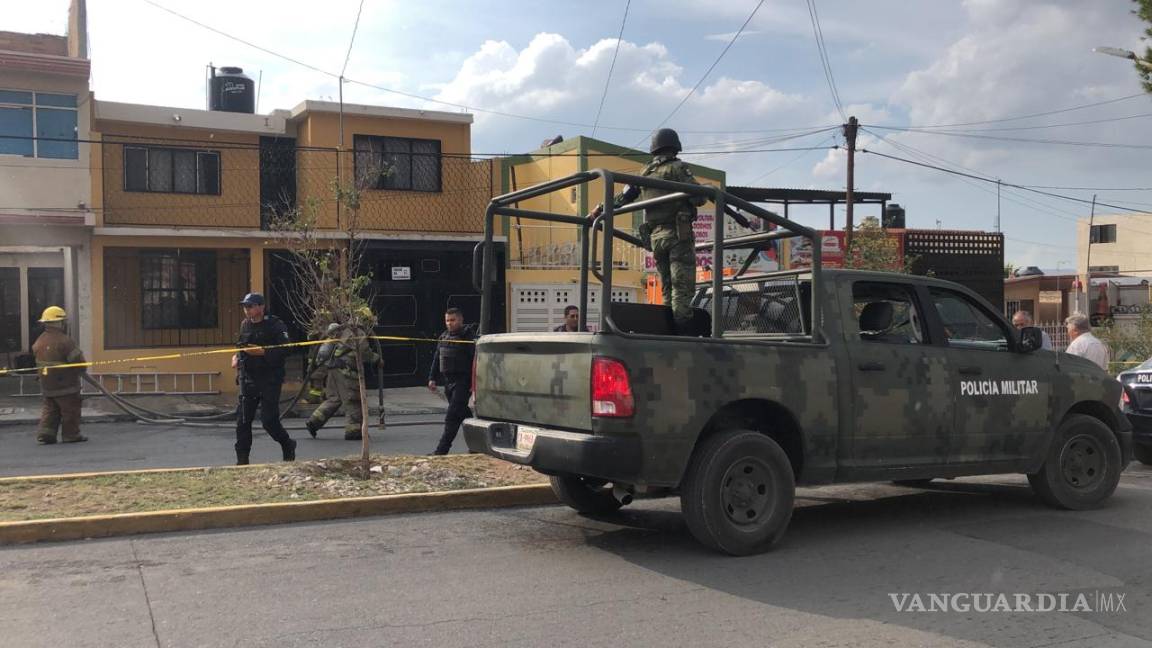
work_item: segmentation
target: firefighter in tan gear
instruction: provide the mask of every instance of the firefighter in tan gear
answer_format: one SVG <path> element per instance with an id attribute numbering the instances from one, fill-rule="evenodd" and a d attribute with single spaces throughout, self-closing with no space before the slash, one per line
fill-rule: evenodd
<path id="1" fill-rule="evenodd" d="M 62 443 L 70 443 L 88 441 L 80 434 L 81 402 L 81 376 L 86 370 L 82 367 L 53 368 L 62 365 L 85 362 L 83 353 L 65 331 L 67 315 L 62 307 L 50 306 L 44 310 L 39 321 L 45 329 L 32 346 L 38 370 L 42 399 L 42 409 L 37 436 L 38 444 L 53 444 L 57 442 L 57 429 Z"/>

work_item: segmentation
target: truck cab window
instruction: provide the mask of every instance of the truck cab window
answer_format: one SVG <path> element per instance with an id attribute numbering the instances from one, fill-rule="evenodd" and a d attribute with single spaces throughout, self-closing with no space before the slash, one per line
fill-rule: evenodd
<path id="1" fill-rule="evenodd" d="M 878 282 L 858 282 L 853 285 L 853 310 L 857 323 L 859 339 L 866 342 L 897 344 L 923 344 L 926 340 L 922 319 L 919 314 L 914 296 L 908 286 Z"/>
<path id="2" fill-rule="evenodd" d="M 934 305 L 944 327 L 947 344 L 952 347 L 967 348 L 997 351 L 1008 351 L 1009 332 L 991 317 L 974 301 L 967 296 L 960 293 L 932 287 L 929 291 Z"/>

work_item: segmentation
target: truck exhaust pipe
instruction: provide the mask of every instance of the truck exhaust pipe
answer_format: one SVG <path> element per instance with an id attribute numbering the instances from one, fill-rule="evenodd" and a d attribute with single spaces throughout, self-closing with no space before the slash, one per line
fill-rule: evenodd
<path id="1" fill-rule="evenodd" d="M 627 505 L 631 504 L 634 498 L 633 493 L 633 488 L 629 486 L 625 486 L 613 484 L 612 493 L 615 498 L 623 505 Z"/>

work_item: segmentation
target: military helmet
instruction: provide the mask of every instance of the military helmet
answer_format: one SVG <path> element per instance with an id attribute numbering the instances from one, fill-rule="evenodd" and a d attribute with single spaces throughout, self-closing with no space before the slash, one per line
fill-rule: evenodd
<path id="1" fill-rule="evenodd" d="M 65 310 L 58 306 L 49 306 L 43 311 L 42 316 L 39 320 L 40 323 L 48 323 L 64 321 L 67 317 Z"/>
<path id="2" fill-rule="evenodd" d="M 683 149 L 680 140 L 676 131 L 669 128 L 661 128 L 654 133 L 651 140 L 650 153 L 654 154 L 662 149 L 669 148 L 674 149 L 674 153 L 678 153 Z"/>

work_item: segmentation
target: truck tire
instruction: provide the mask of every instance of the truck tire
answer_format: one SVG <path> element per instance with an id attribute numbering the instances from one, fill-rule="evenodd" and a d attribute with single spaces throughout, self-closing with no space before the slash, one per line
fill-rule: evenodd
<path id="1" fill-rule="evenodd" d="M 1152 466 L 1152 446 L 1140 444 L 1138 444 L 1133 447 L 1135 458 L 1145 465 Z"/>
<path id="2" fill-rule="evenodd" d="M 762 433 L 746 430 L 733 430 L 716 434 L 702 441 L 691 456 L 681 492 L 682 511 L 690 532 L 702 544 L 732 555 L 747 555 L 767 550 L 782 537 L 789 523 L 793 509 L 795 490 L 794 474 L 788 456 L 775 441 Z"/>
<path id="3" fill-rule="evenodd" d="M 1078 414 L 1067 417 L 1057 429 L 1045 461 L 1039 472 L 1028 475 L 1028 479 L 1035 493 L 1047 504 L 1053 507 L 1074 510 L 1093 508 L 1111 495 L 1117 487 L 1122 469 L 1120 447 L 1112 431 L 1102 421 L 1090 416 Z"/>
<path id="4" fill-rule="evenodd" d="M 562 474 L 549 477 L 551 486 L 558 499 L 566 505 L 580 513 L 587 514 L 605 514 L 615 512 L 623 505 L 613 494 L 611 488 L 606 486 L 604 481 L 571 474 Z"/>

